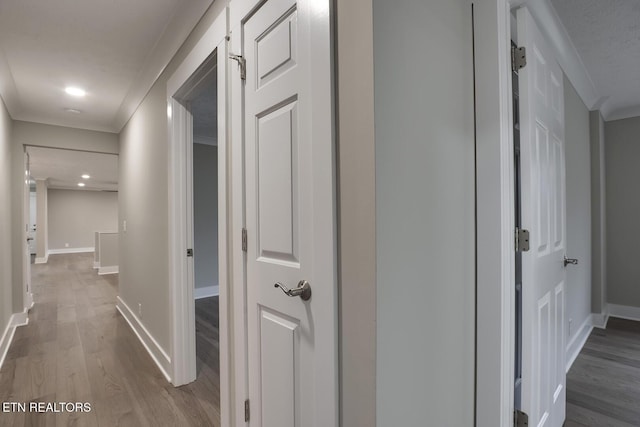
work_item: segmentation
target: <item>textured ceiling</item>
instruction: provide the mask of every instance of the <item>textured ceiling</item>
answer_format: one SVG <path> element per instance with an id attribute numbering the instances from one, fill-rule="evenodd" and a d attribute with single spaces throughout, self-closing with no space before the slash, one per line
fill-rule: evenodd
<path id="1" fill-rule="evenodd" d="M 13 118 L 17 119 L 82 128 L 118 132 L 157 76 L 200 18 L 212 0 L 0 0 L 0 90 Z M 70 85 L 86 88 L 87 94 L 84 98 L 75 98 L 65 94 L 64 89 Z M 82 113 L 69 113 L 66 109 L 79 109 Z"/>
<path id="2" fill-rule="evenodd" d="M 552 0 L 552 3 L 576 48 L 599 95 L 607 99 L 600 108 L 606 118 L 620 118 L 632 115 L 640 115 L 640 0 Z"/>
<path id="3" fill-rule="evenodd" d="M 30 171 L 32 179 L 41 180 L 47 180 L 49 188 L 56 188 L 80 190 L 103 190 L 116 191 L 118 187 L 118 155 L 58 149 L 35 147 L 28 147 Z M 80 177 L 85 173 L 92 177 L 86 180 Z M 86 186 L 81 188 L 76 185 L 80 182 L 84 182 Z"/>

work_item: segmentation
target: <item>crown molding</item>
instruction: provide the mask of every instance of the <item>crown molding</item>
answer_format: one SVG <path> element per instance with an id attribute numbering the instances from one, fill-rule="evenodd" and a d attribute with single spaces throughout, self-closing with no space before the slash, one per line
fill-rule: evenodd
<path id="1" fill-rule="evenodd" d="M 527 7 L 543 33 L 555 50 L 557 61 L 565 74 L 589 110 L 597 109 L 599 105 L 603 103 L 603 98 L 599 95 L 591 78 L 577 50 L 560 19 L 556 11 L 551 4 L 549 0 L 530 0 L 524 1 L 511 2 L 512 6 L 516 5 L 518 6 L 522 5 Z"/>
<path id="2" fill-rule="evenodd" d="M 213 4 L 214 0 L 191 0 L 187 2 L 181 2 L 177 7 L 176 13 L 163 32 L 147 59 L 145 65 L 132 83 L 129 90 L 116 114 L 113 124 L 113 128 L 116 132 L 120 132 L 146 96 L 149 91 L 208 9 Z"/>

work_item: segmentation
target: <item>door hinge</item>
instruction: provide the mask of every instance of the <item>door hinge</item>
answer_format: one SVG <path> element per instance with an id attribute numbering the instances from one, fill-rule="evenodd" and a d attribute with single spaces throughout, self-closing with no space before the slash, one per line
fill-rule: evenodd
<path id="1" fill-rule="evenodd" d="M 248 422 L 250 419 L 250 410 L 249 399 L 245 400 L 244 404 L 245 422 Z"/>
<path id="2" fill-rule="evenodd" d="M 192 248 L 188 248 L 187 251 L 187 257 L 193 257 L 193 250 Z"/>
<path id="3" fill-rule="evenodd" d="M 525 67 L 527 62 L 526 59 L 526 47 L 512 47 L 511 49 L 512 71 L 516 72 L 521 69 Z"/>
<path id="4" fill-rule="evenodd" d="M 520 410 L 516 409 L 515 411 L 514 409 L 514 426 L 517 427 L 528 427 L 528 415 L 524 412 Z"/>
<path id="5" fill-rule="evenodd" d="M 246 80 L 246 59 L 241 55 L 231 54 L 230 53 L 229 58 L 234 60 L 237 61 L 240 68 L 240 76 L 242 80 Z"/>
<path id="6" fill-rule="evenodd" d="M 516 251 L 524 252 L 529 251 L 530 246 L 529 241 L 530 235 L 528 230 L 516 228 L 515 235 L 515 247 Z"/>
<path id="7" fill-rule="evenodd" d="M 242 250 L 243 252 L 247 252 L 248 250 L 248 240 L 247 231 L 244 227 L 242 230 Z"/>

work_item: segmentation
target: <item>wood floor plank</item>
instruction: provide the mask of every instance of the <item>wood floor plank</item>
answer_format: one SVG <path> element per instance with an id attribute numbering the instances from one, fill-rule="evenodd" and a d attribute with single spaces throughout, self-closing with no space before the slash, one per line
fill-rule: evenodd
<path id="1" fill-rule="evenodd" d="M 93 254 L 50 255 L 48 264 L 33 265 L 32 278 L 35 304 L 29 315 L 29 324 L 17 329 L 0 374 L 0 400 L 16 402 L 89 402 L 92 412 L 0 413 L 0 426 L 88 426 L 93 427 L 220 426 L 218 297 L 201 299 L 195 302 L 196 313 L 197 381 L 178 388 L 168 383 L 127 323 L 114 307 L 119 284 L 117 275 L 99 276 L 92 267 Z"/>
<path id="2" fill-rule="evenodd" d="M 567 413 L 565 427 L 619 427 L 640 426 L 640 322 L 611 318 L 608 323 L 606 330 L 594 329 L 567 375 Z"/>

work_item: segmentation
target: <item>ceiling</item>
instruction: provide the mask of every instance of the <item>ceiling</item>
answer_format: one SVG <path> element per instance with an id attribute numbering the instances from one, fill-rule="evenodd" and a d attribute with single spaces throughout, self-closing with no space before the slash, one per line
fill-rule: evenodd
<path id="1" fill-rule="evenodd" d="M 204 0 L 0 0 L 0 93 L 14 119 L 118 133 L 149 90 L 151 86 L 213 1 Z M 600 107 L 606 119 L 612 119 L 640 115 L 640 1 L 634 0 L 550 0 L 564 26 L 602 103 Z M 67 85 L 80 86 L 88 91 L 84 98 L 74 98 L 63 92 Z M 203 134 L 215 133 L 214 124 L 204 125 L 196 130 Z M 213 109 L 216 105 L 202 101 Z"/>
<path id="2" fill-rule="evenodd" d="M 205 12 L 213 0 L 0 0 L 0 93 L 14 119 L 111 132 L 119 132 L 158 76 Z M 78 98 L 67 95 L 64 90 L 66 86 L 79 86 L 86 90 L 86 96 Z M 66 111 L 68 109 L 79 110 L 79 113 Z"/>
<path id="3" fill-rule="evenodd" d="M 113 154 L 106 154 L 71 150 L 35 147 L 27 147 L 30 168 L 31 178 L 35 180 L 47 180 L 48 188 L 63 189 L 105 191 L 118 191 L 118 156 Z M 89 179 L 82 179 L 83 174 L 91 175 Z M 77 186 L 79 182 L 85 183 L 84 187 Z"/>
<path id="4" fill-rule="evenodd" d="M 609 120 L 640 115 L 640 0 L 550 0 L 564 26 L 598 93 L 604 100 L 600 108 L 605 118 Z"/>

